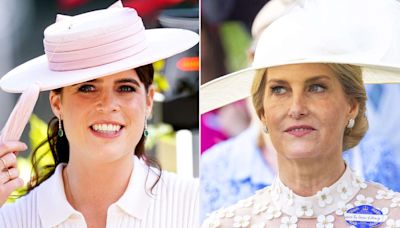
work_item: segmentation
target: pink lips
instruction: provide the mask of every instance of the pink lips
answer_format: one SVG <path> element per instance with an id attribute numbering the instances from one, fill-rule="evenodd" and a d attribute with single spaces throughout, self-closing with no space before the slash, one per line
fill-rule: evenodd
<path id="1" fill-rule="evenodd" d="M 297 137 L 301 137 L 311 133 L 312 132 L 316 129 L 308 125 L 295 125 L 297 126 L 292 126 L 285 130 L 285 132 Z"/>
<path id="2" fill-rule="evenodd" d="M 116 132 L 100 132 L 96 131 L 91 128 L 90 127 L 90 131 L 93 132 L 91 133 L 98 137 L 103 138 L 113 138 L 117 137 L 121 134 L 122 128 L 118 131 Z"/>

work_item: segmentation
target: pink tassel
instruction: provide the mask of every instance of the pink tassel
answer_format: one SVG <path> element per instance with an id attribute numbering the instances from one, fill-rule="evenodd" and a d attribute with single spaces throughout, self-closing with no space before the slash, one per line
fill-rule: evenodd
<path id="1" fill-rule="evenodd" d="M 15 141 L 19 140 L 22 134 L 25 127 L 28 122 L 38 98 L 40 92 L 40 88 L 36 83 L 25 90 L 20 97 L 19 100 L 13 110 L 4 127 L 1 132 L 0 139 L 1 142 L 8 141 Z"/>

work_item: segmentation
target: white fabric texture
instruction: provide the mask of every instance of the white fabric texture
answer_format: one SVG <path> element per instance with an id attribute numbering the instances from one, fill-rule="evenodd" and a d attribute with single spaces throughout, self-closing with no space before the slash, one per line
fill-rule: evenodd
<path id="1" fill-rule="evenodd" d="M 163 171 L 161 178 L 150 195 L 150 189 L 157 177 L 156 170 L 148 168 L 144 163 L 134 155 L 134 168 L 127 188 L 125 192 L 118 201 L 114 203 L 108 208 L 107 217 L 107 223 L 106 227 L 157 228 L 177 228 L 198 227 L 199 219 L 199 185 L 198 180 L 181 178 L 174 174 Z M 0 210 L 0 227 L 5 228 L 31 228 L 66 227 L 70 228 L 75 227 L 87 227 L 83 215 L 72 207 L 66 199 L 62 176 L 62 171 L 65 164 L 61 164 L 56 167 L 55 173 L 51 177 L 36 188 L 27 195 L 17 200 L 17 202 L 3 206 Z"/>
<path id="2" fill-rule="evenodd" d="M 345 220 L 345 214 L 347 210 L 361 205 L 369 205 L 379 209 L 382 213 L 381 217 L 383 221 L 381 227 L 400 227 L 391 225 L 396 224 L 400 224 L 400 194 L 387 189 L 383 186 L 375 183 L 368 183 L 358 176 L 348 167 L 340 179 L 332 185 L 324 188 L 313 196 L 307 197 L 302 197 L 295 194 L 288 188 L 277 178 L 273 184 L 259 191 L 254 195 L 230 207 L 224 208 L 215 212 L 203 223 L 202 227 L 210 228 L 229 227 L 249 227 L 253 228 L 278 227 L 296 227 L 300 228 L 321 227 L 352 227 Z"/>

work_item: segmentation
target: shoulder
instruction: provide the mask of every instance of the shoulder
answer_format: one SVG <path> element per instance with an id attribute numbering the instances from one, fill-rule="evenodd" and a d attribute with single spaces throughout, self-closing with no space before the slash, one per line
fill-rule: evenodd
<path id="1" fill-rule="evenodd" d="M 246 227 L 250 225 L 250 221 L 253 216 L 267 210 L 268 206 L 271 201 L 270 187 L 267 187 L 258 191 L 253 195 L 243 200 L 238 201 L 237 203 L 231 206 L 220 209 L 216 211 L 212 212 L 202 225 L 202 227 Z"/>
<path id="2" fill-rule="evenodd" d="M 39 227 L 40 222 L 38 210 L 38 199 L 37 195 L 38 189 L 41 185 L 30 192 L 26 195 L 19 198 L 13 203 L 9 203 L 2 206 L 0 210 L 0 227 L 26 227 L 30 224 L 35 227 Z"/>
<path id="3" fill-rule="evenodd" d="M 160 188 L 166 191 L 171 191 L 171 190 L 179 192 L 186 192 L 191 195 L 194 196 L 198 195 L 199 189 L 199 180 L 196 178 L 191 178 L 178 176 L 177 174 L 166 171 L 162 171 L 160 180 L 159 181 Z"/>
<path id="4" fill-rule="evenodd" d="M 172 220 L 178 223 L 171 227 L 198 227 L 199 221 L 199 183 L 198 179 L 181 177 L 173 173 L 163 171 L 160 179 L 156 187 L 154 197 L 155 207 L 159 207 L 163 212 L 165 218 L 172 216 Z"/>
<path id="5" fill-rule="evenodd" d="M 397 218 L 396 219 L 400 218 L 400 192 L 395 192 L 391 190 L 380 184 L 373 182 L 366 182 L 367 186 L 361 190 L 355 199 L 355 204 L 357 204 L 357 201 L 365 201 L 372 204 L 375 207 L 382 211 L 382 213 L 386 216 L 388 220 Z"/>
<path id="6" fill-rule="evenodd" d="M 51 211 L 54 205 L 60 206 L 58 199 L 60 198 L 59 192 L 63 190 L 60 173 L 60 169 L 62 169 L 62 163 L 56 169 L 53 175 L 52 175 L 46 180 L 27 194 L 14 202 L 3 206 L 0 210 L 0 227 L 42 227 L 42 219 L 54 212 L 57 213 L 55 210 Z"/>

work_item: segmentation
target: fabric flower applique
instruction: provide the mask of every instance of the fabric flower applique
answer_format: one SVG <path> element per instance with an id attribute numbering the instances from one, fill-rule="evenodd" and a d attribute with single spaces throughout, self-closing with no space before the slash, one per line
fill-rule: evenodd
<path id="1" fill-rule="evenodd" d="M 281 220 L 280 228 L 297 228 L 297 224 L 298 218 L 295 216 L 287 217 L 289 216 L 284 216 Z"/>
<path id="2" fill-rule="evenodd" d="M 253 225 L 252 224 L 250 228 L 265 228 L 265 223 L 261 222 L 262 223 L 258 223 Z"/>
<path id="3" fill-rule="evenodd" d="M 319 215 L 317 218 L 317 222 L 316 227 L 319 228 L 333 228 L 334 217 L 331 215 L 326 216 L 324 215 Z"/>
<path id="4" fill-rule="evenodd" d="M 239 201 L 237 205 L 238 205 L 238 207 L 246 208 L 252 206 L 253 204 L 253 198 L 248 198 L 250 199 L 241 200 Z"/>
<path id="5" fill-rule="evenodd" d="M 363 189 L 364 189 L 368 186 L 367 185 L 364 180 L 364 179 L 358 176 L 355 176 L 352 182 L 353 186 L 355 187 L 359 187 Z"/>
<path id="6" fill-rule="evenodd" d="M 365 205 L 371 205 L 374 200 L 372 199 L 374 198 L 368 197 L 363 196 L 365 195 L 360 194 L 358 195 L 357 195 L 355 203 L 356 206 Z"/>
<path id="7" fill-rule="evenodd" d="M 232 218 L 235 214 L 235 210 L 232 208 L 225 208 L 221 209 L 213 213 L 212 215 L 214 214 L 219 218 Z"/>
<path id="8" fill-rule="evenodd" d="M 325 186 L 322 190 L 317 192 L 318 202 L 320 207 L 325 207 L 327 205 L 332 203 L 333 201 L 333 199 L 331 195 L 330 197 L 330 192 L 328 188 L 326 187 Z"/>
<path id="9" fill-rule="evenodd" d="M 271 199 L 274 201 L 280 200 L 279 199 L 281 191 L 281 189 L 277 187 L 276 187 L 272 189 L 271 192 Z"/>
<path id="10" fill-rule="evenodd" d="M 400 207 L 400 197 L 395 197 L 397 198 L 393 198 L 392 201 L 391 205 L 390 206 L 391 208 Z"/>
<path id="11" fill-rule="evenodd" d="M 271 220 L 271 219 L 280 217 L 282 215 L 281 208 L 280 206 L 276 205 L 269 205 L 271 206 L 267 209 L 266 214 L 265 216 L 267 220 Z"/>
<path id="12" fill-rule="evenodd" d="M 205 222 L 205 226 L 203 227 L 212 228 L 216 228 L 220 227 L 221 223 L 220 224 L 220 219 L 218 217 L 214 216 L 210 216 Z"/>
<path id="13" fill-rule="evenodd" d="M 261 203 L 263 204 L 258 203 L 256 204 L 254 204 L 252 213 L 255 215 L 256 215 L 265 211 L 268 209 L 268 203 Z"/>
<path id="14" fill-rule="evenodd" d="M 389 209 L 385 207 L 386 208 L 382 208 L 381 210 L 383 217 L 383 221 L 386 221 L 388 217 L 389 211 Z"/>
<path id="15" fill-rule="evenodd" d="M 308 216 L 308 217 L 312 216 L 314 212 L 313 211 L 311 204 L 304 202 L 305 203 L 301 203 L 296 209 L 296 213 L 297 217 L 299 217 Z"/>
<path id="16" fill-rule="evenodd" d="M 237 228 L 248 227 L 249 224 L 250 226 L 250 221 L 251 217 L 249 215 L 245 215 L 243 216 L 235 216 L 234 219 L 233 227 Z"/>
<path id="17" fill-rule="evenodd" d="M 351 189 L 349 187 L 347 182 L 343 182 L 339 184 L 337 188 L 337 192 L 341 194 L 340 195 L 341 199 L 345 200 L 349 198 L 352 194 L 353 193 Z"/>
<path id="18" fill-rule="evenodd" d="M 337 207 L 336 214 L 340 216 L 344 215 L 344 214 L 348 209 L 353 208 L 353 205 L 351 204 L 345 204 L 344 202 L 340 201 L 339 203 L 338 201 Z"/>
<path id="19" fill-rule="evenodd" d="M 294 198 L 293 191 L 289 189 L 289 191 L 284 195 L 285 199 L 284 199 L 289 206 L 293 205 L 294 201 Z"/>
<path id="20" fill-rule="evenodd" d="M 386 228 L 400 228 L 400 219 L 396 220 L 392 219 L 390 219 L 386 221 Z"/>
<path id="21" fill-rule="evenodd" d="M 375 198 L 378 199 L 392 199 L 395 195 L 395 193 L 391 190 L 379 190 L 378 189 L 377 194 Z"/>

